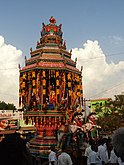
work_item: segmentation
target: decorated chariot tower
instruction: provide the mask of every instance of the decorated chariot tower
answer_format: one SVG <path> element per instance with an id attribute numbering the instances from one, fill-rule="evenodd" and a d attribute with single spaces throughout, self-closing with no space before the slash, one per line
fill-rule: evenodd
<path id="1" fill-rule="evenodd" d="M 52 16 L 49 20 L 49 24 L 46 25 L 42 23 L 41 37 L 39 41 L 37 41 L 36 47 L 35 51 L 30 48 L 30 57 L 28 60 L 25 56 L 25 66 L 22 68 L 20 68 L 20 79 L 19 102 L 19 106 L 23 108 L 24 112 L 24 118 L 27 125 L 30 122 L 35 125 L 37 131 L 37 135 L 31 142 L 30 149 L 32 153 L 43 156 L 47 152 L 51 145 L 57 145 L 58 139 L 57 132 L 63 128 L 65 132 L 68 131 L 65 126 L 70 124 L 72 120 L 72 116 L 76 110 L 77 106 L 82 106 L 83 102 L 82 77 L 82 69 L 79 71 L 76 67 L 76 59 L 74 62 L 71 58 L 72 51 L 68 52 L 66 49 L 66 41 L 63 41 L 62 34 L 62 28 L 61 30 L 62 25 L 56 25 L 56 20 Z"/>

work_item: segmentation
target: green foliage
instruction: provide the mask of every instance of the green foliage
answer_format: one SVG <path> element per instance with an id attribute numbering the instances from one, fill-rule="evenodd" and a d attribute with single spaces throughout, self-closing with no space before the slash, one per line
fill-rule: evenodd
<path id="1" fill-rule="evenodd" d="M 105 105 L 101 107 L 97 107 L 95 110 L 96 113 L 98 118 L 97 123 L 97 124 L 101 126 L 102 130 L 106 132 L 112 132 L 118 128 L 122 126 L 124 126 L 124 95 L 117 95 L 116 97 L 115 95 L 115 100 L 110 99 Z"/>
<path id="2" fill-rule="evenodd" d="M 0 100 L 0 110 L 16 110 L 16 106 L 15 108 L 14 104 L 12 104 L 8 103 L 8 104 L 3 101 L 1 102 Z"/>

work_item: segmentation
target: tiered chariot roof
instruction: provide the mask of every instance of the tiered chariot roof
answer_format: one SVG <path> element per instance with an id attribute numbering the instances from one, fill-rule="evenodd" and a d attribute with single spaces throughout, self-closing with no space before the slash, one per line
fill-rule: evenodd
<path id="1" fill-rule="evenodd" d="M 57 27 L 55 18 L 52 17 L 49 19 L 50 23 L 46 25 L 43 22 L 42 26 L 43 25 L 41 32 L 41 36 L 40 41 L 37 41 L 36 49 L 34 50 L 33 51 L 31 47 L 30 49 L 30 53 L 31 57 L 30 59 L 25 58 L 25 67 L 22 68 L 22 72 L 25 71 L 31 70 L 35 68 L 38 69 L 42 68 L 45 69 L 45 68 L 50 69 L 56 69 L 60 70 L 63 69 L 74 72 L 78 73 L 79 71 L 76 67 L 76 62 L 75 62 L 71 59 L 71 55 L 72 51 L 68 52 L 66 49 L 66 41 L 63 42 L 61 24 L 58 26 Z"/>

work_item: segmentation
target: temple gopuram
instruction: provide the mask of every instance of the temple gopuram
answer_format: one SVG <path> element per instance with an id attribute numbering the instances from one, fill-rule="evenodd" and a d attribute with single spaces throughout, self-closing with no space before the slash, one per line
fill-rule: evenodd
<path id="1" fill-rule="evenodd" d="M 19 105 L 24 111 L 24 119 L 26 124 L 31 123 L 36 126 L 37 133 L 36 137 L 33 138 L 30 143 L 30 150 L 32 154 L 42 157 L 46 155 L 51 146 L 57 146 L 59 139 L 58 134 L 62 129 L 63 133 L 68 131 L 68 126 L 72 121 L 72 117 L 78 106 L 82 107 L 83 101 L 82 76 L 82 67 L 80 70 L 76 68 L 76 59 L 74 62 L 71 58 L 72 50 L 68 51 L 66 49 L 66 41 L 63 41 L 62 34 L 63 34 L 62 29 L 62 25 L 57 25 L 55 17 L 51 17 L 48 24 L 46 25 L 42 23 L 41 37 L 37 42 L 35 51 L 30 48 L 30 57 L 28 60 L 25 56 L 25 66 L 20 69 L 20 78 L 19 101 Z"/>

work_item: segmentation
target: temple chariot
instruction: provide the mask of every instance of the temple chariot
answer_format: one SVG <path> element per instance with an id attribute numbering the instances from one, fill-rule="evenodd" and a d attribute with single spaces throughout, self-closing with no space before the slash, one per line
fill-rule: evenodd
<path id="1" fill-rule="evenodd" d="M 82 67 L 80 70 L 76 68 L 76 60 L 74 61 L 71 59 L 72 51 L 66 51 L 66 41 L 63 41 L 62 34 L 62 25 L 57 25 L 55 17 L 51 17 L 48 24 L 46 25 L 42 22 L 41 37 L 37 42 L 35 51 L 30 48 L 30 57 L 28 60 L 25 56 L 25 66 L 20 69 L 20 78 L 19 101 L 19 105 L 24 111 L 24 119 L 26 124 L 31 123 L 36 127 L 36 136 L 30 140 L 30 150 L 32 154 L 42 157 L 46 157 L 47 153 L 51 146 L 57 146 L 61 138 L 61 132 L 65 133 L 69 131 L 68 127 L 72 122 L 73 115 L 77 111 L 77 107 L 81 108 L 83 104 L 83 99 L 82 76 Z"/>

